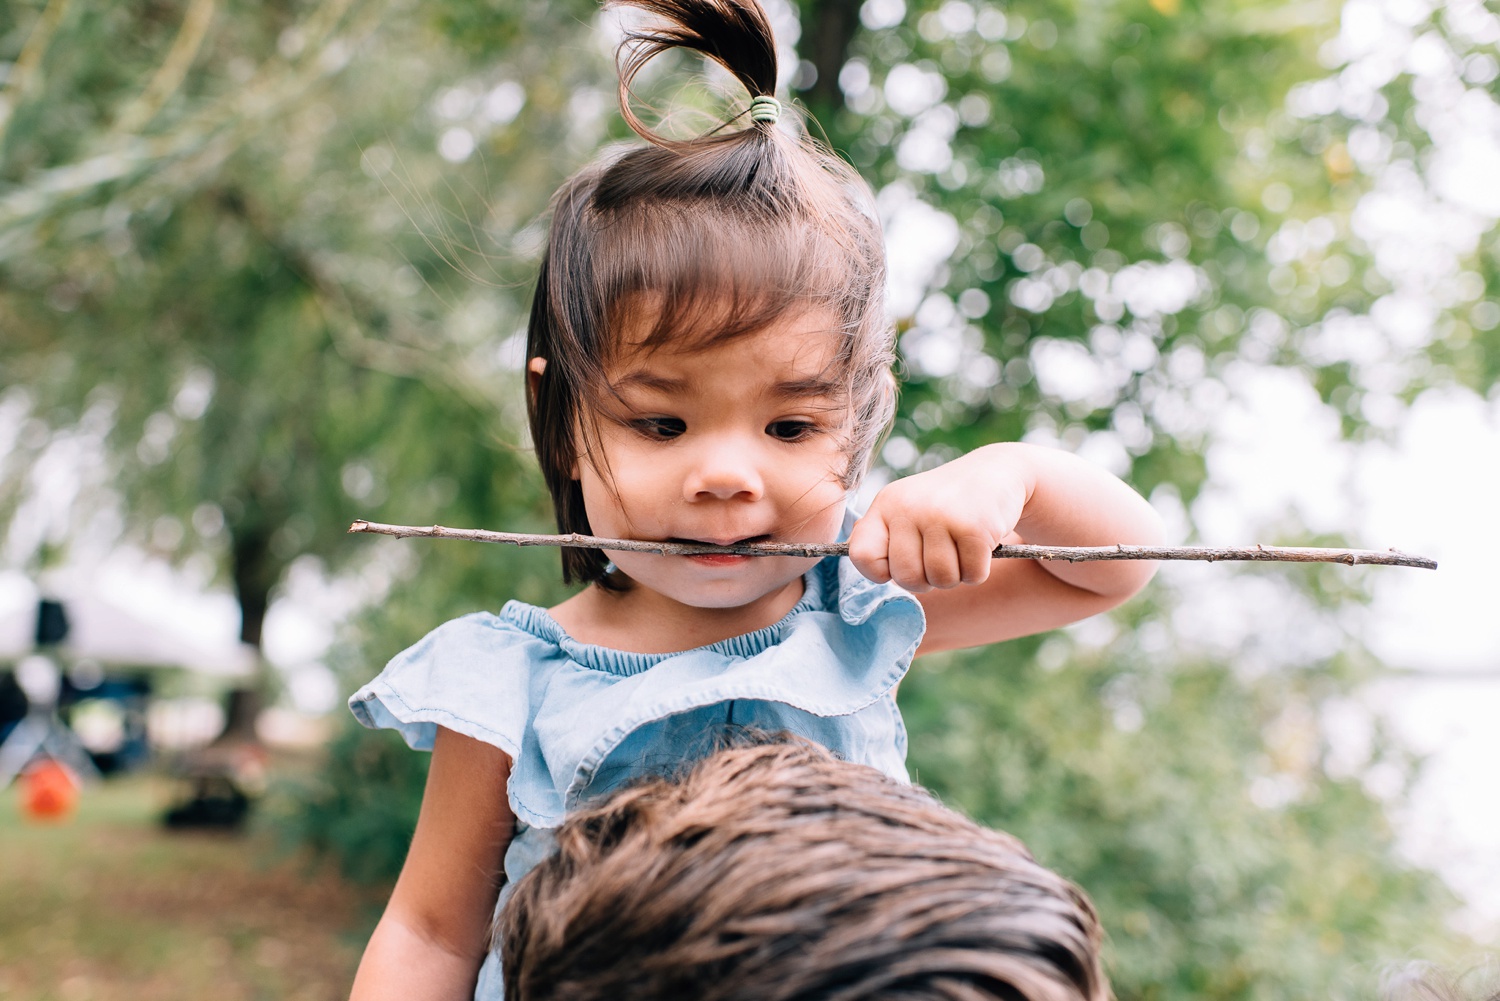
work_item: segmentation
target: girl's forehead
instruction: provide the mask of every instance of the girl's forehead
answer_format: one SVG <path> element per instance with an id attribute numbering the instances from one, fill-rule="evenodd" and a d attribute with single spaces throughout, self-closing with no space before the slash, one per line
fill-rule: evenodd
<path id="1" fill-rule="evenodd" d="M 757 302 L 729 296 L 694 297 L 694 302 L 674 301 L 659 293 L 639 292 L 623 299 L 612 312 L 609 368 L 637 366 L 654 357 L 688 359 L 704 356 L 739 354 L 747 350 L 771 352 L 780 359 L 792 356 L 824 360 L 823 355 L 837 354 L 844 325 L 839 315 L 831 308 L 815 301 Z"/>
<path id="2" fill-rule="evenodd" d="M 712 397 L 723 402 L 768 398 L 837 400 L 847 398 L 838 357 L 837 336 L 819 316 L 807 313 L 788 316 L 744 335 L 698 347 L 637 348 L 606 368 L 606 377 L 615 393 L 675 399 Z"/>

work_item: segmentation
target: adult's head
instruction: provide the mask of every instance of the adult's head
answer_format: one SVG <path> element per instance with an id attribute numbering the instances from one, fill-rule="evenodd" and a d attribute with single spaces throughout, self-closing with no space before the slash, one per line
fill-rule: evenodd
<path id="1" fill-rule="evenodd" d="M 692 998 L 702 1001 L 989 1001 L 1106 1001 L 1110 993 L 1098 959 L 1100 932 L 1094 909 L 1078 888 L 1036 863 L 1016 839 L 969 822 L 928 795 L 801 740 L 729 748 L 699 763 L 679 781 L 655 780 L 628 788 L 570 817 L 558 834 L 559 852 L 520 881 L 499 922 L 506 995 L 512 1001 L 575 1001 Z"/>

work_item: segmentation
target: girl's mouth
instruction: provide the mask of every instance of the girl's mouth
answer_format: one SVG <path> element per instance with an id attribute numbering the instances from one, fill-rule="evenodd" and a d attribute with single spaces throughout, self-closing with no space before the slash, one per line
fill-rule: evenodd
<path id="1" fill-rule="evenodd" d="M 733 566 L 748 562 L 756 557 L 731 554 L 707 554 L 705 555 L 691 555 L 684 558 L 704 566 L 721 567 Z"/>
<path id="2" fill-rule="evenodd" d="M 684 558 L 703 566 L 714 567 L 727 567 L 739 565 L 756 558 L 751 556 L 731 554 L 686 555 Z M 751 544 L 770 541 L 771 536 L 763 534 L 724 542 L 711 541 L 699 539 L 676 538 L 669 541 L 677 542 L 718 545 L 732 545 Z"/>

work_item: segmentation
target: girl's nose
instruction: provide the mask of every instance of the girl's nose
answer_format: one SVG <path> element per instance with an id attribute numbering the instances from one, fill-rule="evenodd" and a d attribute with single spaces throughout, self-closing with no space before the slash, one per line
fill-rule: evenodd
<path id="1" fill-rule="evenodd" d="M 683 483 L 684 498 L 690 502 L 709 500 L 759 500 L 764 496 L 765 486 L 762 476 L 748 449 L 723 441 L 715 443 L 705 442 L 693 457 L 692 464 Z"/>

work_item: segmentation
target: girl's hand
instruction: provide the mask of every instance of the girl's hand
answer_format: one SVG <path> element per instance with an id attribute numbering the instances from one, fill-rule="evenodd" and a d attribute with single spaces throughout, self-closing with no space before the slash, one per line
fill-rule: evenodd
<path id="1" fill-rule="evenodd" d="M 1028 469 L 1020 456 L 999 446 L 986 446 L 937 468 L 897 480 L 880 490 L 867 512 L 854 526 L 849 541 L 849 558 L 862 575 L 880 584 L 892 580 L 913 593 L 984 583 L 991 573 L 993 549 L 1012 538 L 1032 493 Z"/>
<path id="2" fill-rule="evenodd" d="M 1118 478 L 1064 451 L 1016 443 L 988 445 L 931 471 L 901 479 L 880 490 L 866 515 L 855 524 L 849 540 L 850 560 L 864 576 L 879 583 L 892 580 L 920 596 L 928 626 L 918 653 L 991 643 L 1048 630 L 1112 608 L 1140 590 L 1155 572 L 1152 561 L 1067 562 L 991 558 L 999 544 L 1077 545 L 1160 544 L 1165 530 L 1151 505 Z"/>

